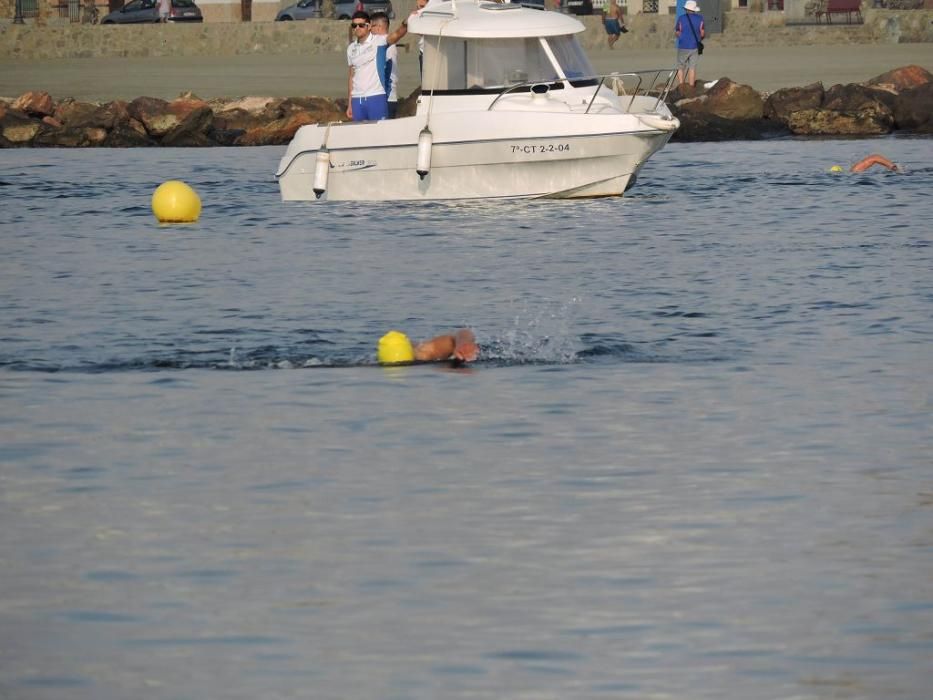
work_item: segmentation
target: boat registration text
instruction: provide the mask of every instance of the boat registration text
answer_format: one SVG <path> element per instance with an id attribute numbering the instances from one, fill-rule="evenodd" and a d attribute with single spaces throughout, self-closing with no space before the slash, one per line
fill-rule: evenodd
<path id="1" fill-rule="evenodd" d="M 546 143 L 544 144 L 533 144 L 511 145 L 511 153 L 530 154 L 538 154 L 543 155 L 549 153 L 570 152 L 570 144 L 562 143 Z"/>

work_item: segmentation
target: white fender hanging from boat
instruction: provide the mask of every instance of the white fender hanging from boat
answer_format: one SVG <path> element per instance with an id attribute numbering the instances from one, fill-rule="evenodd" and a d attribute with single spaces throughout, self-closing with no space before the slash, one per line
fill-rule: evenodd
<path id="1" fill-rule="evenodd" d="M 664 132 L 673 132 L 680 126 L 680 122 L 676 117 L 659 114 L 639 114 L 638 119 L 649 128 Z"/>
<path id="2" fill-rule="evenodd" d="M 313 192 L 319 200 L 326 190 L 330 166 L 329 150 L 324 145 L 318 152 L 316 157 L 313 181 Z"/>
<path id="3" fill-rule="evenodd" d="M 421 131 L 418 139 L 416 171 L 422 181 L 430 172 L 431 162 L 431 153 L 433 145 L 433 136 L 429 128 L 426 125 Z"/>

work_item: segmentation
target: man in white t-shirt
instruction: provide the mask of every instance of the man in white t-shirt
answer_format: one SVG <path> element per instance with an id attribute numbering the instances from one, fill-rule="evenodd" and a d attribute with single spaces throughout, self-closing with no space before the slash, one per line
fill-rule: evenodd
<path id="1" fill-rule="evenodd" d="M 392 119 L 396 117 L 398 105 L 398 50 L 396 45 L 386 45 L 384 58 L 381 53 L 377 54 L 377 65 L 382 82 L 387 94 L 388 112 L 388 118 Z M 390 25 L 388 16 L 384 13 L 380 12 L 371 14 L 371 32 L 377 36 L 388 36 Z"/>
<path id="2" fill-rule="evenodd" d="M 171 9 L 171 0 L 159 0 L 158 4 L 159 20 L 162 23 L 166 23 L 170 15 Z"/>
<path id="3" fill-rule="evenodd" d="M 351 42 L 347 50 L 347 59 L 349 68 L 348 83 L 348 99 L 347 116 L 354 121 L 380 120 L 388 117 L 388 109 L 386 89 L 383 83 L 386 75 L 380 73 L 380 63 L 384 71 L 386 47 L 395 45 L 407 32 L 407 20 L 402 22 L 402 26 L 390 35 L 377 35 L 371 32 L 370 16 L 364 11 L 356 11 L 351 20 L 351 28 L 354 33 L 355 41 Z"/>

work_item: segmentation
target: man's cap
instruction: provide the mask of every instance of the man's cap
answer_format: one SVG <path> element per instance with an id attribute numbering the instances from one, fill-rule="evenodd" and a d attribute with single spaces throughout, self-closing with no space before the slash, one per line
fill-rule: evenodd
<path id="1" fill-rule="evenodd" d="M 684 6 L 685 10 L 695 12 L 700 12 L 700 7 L 695 0 L 687 0 Z"/>
<path id="2" fill-rule="evenodd" d="M 395 364 L 412 362 L 414 359 L 414 354 L 412 345 L 409 339 L 405 334 L 395 330 L 391 330 L 379 339 L 377 350 L 377 359 L 380 364 Z"/>

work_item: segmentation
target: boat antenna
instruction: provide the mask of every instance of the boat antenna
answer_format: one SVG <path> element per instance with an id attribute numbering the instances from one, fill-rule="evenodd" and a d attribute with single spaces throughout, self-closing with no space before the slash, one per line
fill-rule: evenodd
<path id="1" fill-rule="evenodd" d="M 430 101 L 426 121 L 425 128 L 428 128 L 434 103 L 434 95 L 438 84 L 440 71 L 435 68 L 433 84 L 430 91 Z M 442 23 L 439 29 L 436 49 L 436 53 L 440 53 L 440 48 L 444 30 L 447 25 L 457 17 L 452 17 Z"/>

